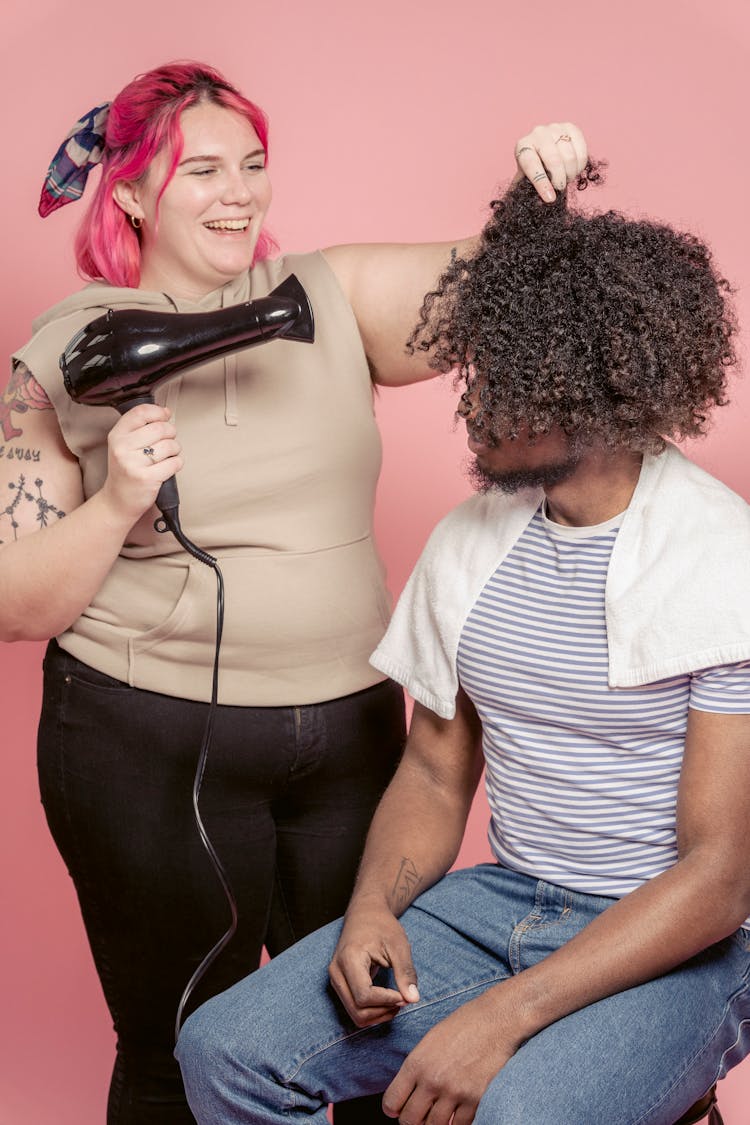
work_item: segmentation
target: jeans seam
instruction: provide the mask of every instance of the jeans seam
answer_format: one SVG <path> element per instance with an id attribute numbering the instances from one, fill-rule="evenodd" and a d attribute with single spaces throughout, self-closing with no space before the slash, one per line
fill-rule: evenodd
<path id="1" fill-rule="evenodd" d="M 490 984 L 503 982 L 507 977 L 495 974 L 487 978 L 453 990 L 435 998 L 409 1005 L 407 1009 L 402 1010 L 394 1019 L 402 1020 L 409 1015 L 456 997 L 476 990 Z M 285 1085 L 293 1082 L 304 1066 L 314 1059 L 332 1048 L 353 1040 L 383 1026 L 383 1024 L 376 1024 L 369 1027 L 356 1029 L 319 1046 L 294 1065 L 293 1071 L 283 1076 L 282 1080 Z"/>
<path id="2" fill-rule="evenodd" d="M 282 911 L 288 927 L 288 932 L 291 937 L 291 944 L 296 943 L 299 939 L 294 927 L 278 866 L 276 865 L 274 871 L 274 882 L 276 889 L 280 908 Z"/>
<path id="3" fill-rule="evenodd" d="M 744 1025 L 750 1024 L 750 1017 L 739 1020 L 737 1034 L 734 1040 L 724 1051 L 719 1062 L 719 1072 L 723 1071 L 724 1061 L 728 1053 L 734 1049 L 740 1041 L 741 1031 Z"/>
<path id="4" fill-rule="evenodd" d="M 514 928 L 511 934 L 508 947 L 508 959 L 514 973 L 518 974 L 522 971 L 521 958 L 521 947 L 524 937 L 533 930 L 538 931 L 562 924 L 567 924 L 572 914 L 571 894 L 565 889 L 563 904 L 558 917 L 548 921 L 544 919 L 543 906 L 542 902 L 545 893 L 541 881 L 537 885 L 534 905 L 531 910 Z"/>
<path id="5" fill-rule="evenodd" d="M 685 1062 L 682 1068 L 659 1099 L 653 1102 L 641 1116 L 633 1121 L 631 1125 L 647 1125 L 650 1115 L 665 1103 L 681 1081 L 718 1035 L 722 1024 L 728 1014 L 732 1001 L 743 993 L 747 993 L 748 989 L 746 984 L 744 988 L 736 990 L 726 1005 L 721 1019 L 692 1055 Z M 743 1024 L 750 1023 L 750 1017 L 739 1020 L 738 1033 L 732 1045 L 728 1047 L 723 1051 L 715 1072 L 708 1088 L 719 1080 L 724 1059 L 729 1052 L 739 1039 L 739 1031 Z"/>
<path id="6" fill-rule="evenodd" d="M 89 874 L 83 858 L 85 849 L 81 848 L 73 818 L 71 817 L 65 775 L 64 760 L 66 754 L 63 730 L 69 699 L 69 689 L 74 678 L 72 673 L 61 670 L 62 690 L 60 694 L 56 727 L 58 785 L 71 845 L 71 851 L 75 856 L 76 864 L 82 883 L 89 884 Z M 89 895 L 89 910 L 96 927 L 97 970 L 108 1007 L 112 1013 L 116 1027 L 117 1021 L 116 1014 L 120 1009 L 118 998 L 108 952 L 102 939 L 102 928 L 98 914 L 98 907 L 94 905 L 95 896 Z M 108 1113 L 119 1117 L 124 1086 L 122 1067 L 115 1064 L 108 1099 Z M 91 934 L 89 940 L 93 954 L 94 945 Z"/>

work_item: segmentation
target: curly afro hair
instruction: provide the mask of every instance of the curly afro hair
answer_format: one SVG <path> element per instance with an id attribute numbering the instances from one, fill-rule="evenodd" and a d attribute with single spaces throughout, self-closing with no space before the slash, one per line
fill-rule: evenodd
<path id="1" fill-rule="evenodd" d="M 495 202 L 475 255 L 469 258 L 455 257 L 424 303 L 406 349 L 428 351 L 430 367 L 443 372 L 458 369 L 457 386 L 464 382 L 478 412 L 472 426 L 493 440 L 517 437 L 522 427 L 532 441 L 557 425 L 580 445 L 595 441 L 607 447 L 658 453 L 667 439 L 703 434 L 710 409 L 726 403 L 726 368 L 737 361 L 731 344 L 736 327 L 728 283 L 714 270 L 709 249 L 694 236 L 651 221 L 631 219 L 614 211 L 587 215 L 571 208 L 565 192 L 552 204 L 542 203 L 531 184 L 524 180 Z M 578 180 L 579 189 L 600 181 L 602 165 L 589 164 Z"/>

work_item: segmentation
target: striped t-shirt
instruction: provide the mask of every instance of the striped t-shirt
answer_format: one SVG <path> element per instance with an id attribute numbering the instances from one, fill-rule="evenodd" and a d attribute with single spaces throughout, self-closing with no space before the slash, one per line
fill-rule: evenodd
<path id="1" fill-rule="evenodd" d="M 609 688 L 604 594 L 608 565 L 621 517 L 592 528 L 575 528 L 552 523 L 541 509 L 483 589 L 462 630 L 458 654 L 458 678 L 482 720 L 488 797 L 491 811 L 490 842 L 495 858 L 504 866 L 582 892 L 620 897 L 672 865 L 676 861 L 675 806 L 689 707 L 710 712 L 750 714 L 750 661 L 679 676 L 636 688 Z"/>

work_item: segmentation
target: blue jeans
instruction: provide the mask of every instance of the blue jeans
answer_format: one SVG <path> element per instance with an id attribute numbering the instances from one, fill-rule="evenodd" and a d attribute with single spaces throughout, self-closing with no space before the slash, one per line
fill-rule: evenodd
<path id="1" fill-rule="evenodd" d="M 341 925 L 329 924 L 197 1011 L 184 1026 L 177 1050 L 191 1109 L 202 1125 L 289 1125 L 294 1121 L 324 1124 L 326 1103 L 386 1089 L 405 1057 L 431 1027 L 483 991 L 545 958 L 609 906 L 613 900 L 573 892 L 488 864 L 453 873 L 418 898 L 401 919 L 413 949 L 422 1000 L 402 1010 L 392 1022 L 361 1030 L 352 1025 L 327 983 L 327 968 Z M 553 1024 L 525 1043 L 490 1084 L 477 1111 L 474 1125 L 669 1125 L 750 1050 L 750 934 L 742 929 L 665 976 L 589 1006 Z"/>
<path id="2" fill-rule="evenodd" d="M 108 1125 L 186 1125 L 193 1122 L 173 1055 L 175 1014 L 182 990 L 201 959 L 228 926 L 229 909 L 193 821 L 191 790 L 208 705 L 132 688 L 79 662 L 51 641 L 45 661 L 45 685 L 38 751 L 41 793 L 50 828 L 75 884 L 90 944 L 118 1038 L 107 1113 Z M 347 697 L 301 707 L 219 707 L 201 794 L 203 819 L 233 887 L 239 910 L 238 932 L 195 990 L 196 1003 L 229 987 L 258 965 L 264 943 L 273 956 L 345 910 L 371 816 L 398 763 L 405 738 L 403 693 L 396 684 L 388 681 Z M 337 1108 L 337 1124 L 383 1121 L 379 1106 L 369 1113 L 357 1106 Z"/>

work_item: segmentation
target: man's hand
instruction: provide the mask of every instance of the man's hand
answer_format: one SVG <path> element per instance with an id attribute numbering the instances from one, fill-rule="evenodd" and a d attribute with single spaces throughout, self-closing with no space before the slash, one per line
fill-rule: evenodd
<path id="1" fill-rule="evenodd" d="M 397 1118 L 405 1125 L 421 1125 L 429 1119 L 429 1125 L 448 1125 L 452 1117 L 452 1125 L 468 1125 L 473 1121 L 477 1107 L 489 1084 L 525 1039 L 510 1004 L 497 1002 L 511 982 L 503 982 L 460 1008 L 430 1030 L 404 1061 L 399 1072 L 386 1091 L 383 1100 L 383 1110 L 387 1116 Z"/>
<path id="2" fill-rule="evenodd" d="M 331 983 L 356 1026 L 365 1027 L 391 1019 L 407 1004 L 419 1000 L 416 974 L 412 961 L 410 946 L 404 930 L 391 911 L 383 904 L 351 905 L 347 915 L 342 933 L 329 968 Z M 398 990 L 373 985 L 373 978 L 379 968 L 392 967 Z"/>
<path id="3" fill-rule="evenodd" d="M 541 198 L 547 202 L 553 202 L 556 197 L 555 190 L 561 191 L 581 173 L 586 165 L 588 157 L 587 145 L 581 129 L 569 122 L 561 122 L 536 127 L 528 134 L 518 140 L 515 147 L 517 167 L 515 182 L 525 176 L 532 182 Z"/>

